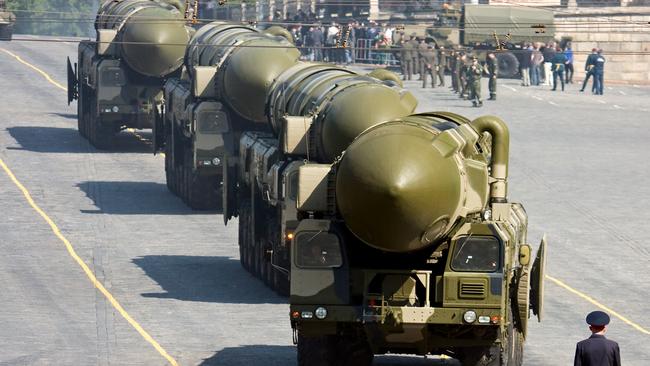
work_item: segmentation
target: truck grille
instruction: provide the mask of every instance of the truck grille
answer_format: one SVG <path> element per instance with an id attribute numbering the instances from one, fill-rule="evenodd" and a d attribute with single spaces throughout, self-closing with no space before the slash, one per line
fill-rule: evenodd
<path id="1" fill-rule="evenodd" d="M 461 282 L 460 287 L 460 297 L 467 298 L 485 298 L 485 292 L 486 287 L 485 283 L 481 282 Z"/>

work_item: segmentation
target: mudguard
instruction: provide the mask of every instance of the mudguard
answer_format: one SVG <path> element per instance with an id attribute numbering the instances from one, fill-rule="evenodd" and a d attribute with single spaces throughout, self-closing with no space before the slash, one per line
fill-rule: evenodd
<path id="1" fill-rule="evenodd" d="M 546 259 L 546 235 L 544 235 L 537 253 L 531 272 L 531 283 L 530 298 L 531 302 L 530 306 L 533 314 L 537 316 L 539 322 L 541 322 L 543 314 L 544 286 Z"/>
<path id="2" fill-rule="evenodd" d="M 79 91 L 78 89 L 79 83 L 77 75 L 77 65 L 75 62 L 74 68 L 68 56 L 67 61 L 67 84 L 68 106 L 73 101 L 78 99 L 79 95 Z"/>

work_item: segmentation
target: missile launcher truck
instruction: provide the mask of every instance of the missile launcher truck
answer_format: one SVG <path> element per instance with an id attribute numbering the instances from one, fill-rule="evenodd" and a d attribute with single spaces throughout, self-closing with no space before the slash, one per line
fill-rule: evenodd
<path id="1" fill-rule="evenodd" d="M 11 41 L 13 33 L 13 29 L 16 19 L 14 13 L 10 12 L 6 8 L 5 0 L 0 0 L 0 40 Z"/>
<path id="2" fill-rule="evenodd" d="M 545 239 L 533 260 L 527 237 L 527 216 L 522 204 L 507 201 L 509 134 L 505 123 L 493 115 L 470 120 L 450 112 L 413 113 L 418 101 L 399 85 L 398 77 L 385 71 L 366 76 L 336 66 L 298 61 L 298 51 L 284 40 L 247 27 L 210 24 L 199 31 L 189 45 L 185 60 L 199 60 L 188 73 L 186 92 L 205 96 L 206 109 L 173 100 L 173 80 L 166 85 L 165 131 L 172 127 L 188 134 L 184 141 L 221 149 L 205 159 L 217 157 L 221 171 L 224 222 L 239 216 L 239 247 L 242 266 L 280 293 L 289 295 L 290 309 L 289 317 L 297 345 L 299 366 L 370 365 L 376 353 L 446 354 L 460 359 L 464 365 L 521 365 L 530 311 L 542 319 Z M 200 111 L 213 110 L 210 118 L 201 120 Z M 204 45 L 199 54 L 194 53 L 193 43 Z"/>
<path id="3" fill-rule="evenodd" d="M 193 209 L 220 209 L 222 199 L 222 174 L 226 149 L 233 150 L 241 131 L 267 129 L 264 107 L 267 86 L 272 80 L 274 70 L 280 70 L 296 62 L 300 55 L 291 42 L 291 35 L 285 28 L 271 27 L 263 31 L 239 25 L 230 25 L 214 22 L 200 28 L 188 43 L 185 55 L 182 75 L 168 79 L 164 86 L 165 111 L 154 126 L 154 149 L 165 153 L 166 182 L 169 189 Z M 262 59 L 249 57 L 251 48 L 266 47 L 266 57 L 273 57 L 276 63 L 269 65 L 270 71 L 265 68 Z M 257 69 L 272 74 L 258 75 Z"/>
<path id="4" fill-rule="evenodd" d="M 124 128 L 151 129 L 162 104 L 162 85 L 167 78 L 179 73 L 186 45 L 192 32 L 186 25 L 178 1 L 166 0 L 108 0 L 101 4 L 95 21 L 96 41 L 81 41 L 78 48 L 78 64 L 72 65 L 68 58 L 68 103 L 78 99 L 78 131 L 99 149 L 111 149 L 114 135 Z"/>

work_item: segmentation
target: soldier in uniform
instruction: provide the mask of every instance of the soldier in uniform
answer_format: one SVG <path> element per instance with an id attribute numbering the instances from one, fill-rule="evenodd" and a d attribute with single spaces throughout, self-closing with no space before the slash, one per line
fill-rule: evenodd
<path id="1" fill-rule="evenodd" d="M 488 86 L 490 95 L 489 100 L 496 100 L 497 90 L 498 65 L 497 59 L 494 52 L 489 52 L 486 57 L 486 68 L 489 78 L 489 82 Z"/>
<path id="2" fill-rule="evenodd" d="M 596 59 L 598 58 L 597 49 L 593 47 L 592 52 L 586 59 L 585 68 L 586 74 L 580 92 L 584 92 L 584 90 L 588 82 L 590 77 L 594 76 L 595 72 L 594 67 L 596 63 Z M 592 85 L 592 92 L 595 92 L 595 87 L 596 85 L 595 80 Z"/>
<path id="3" fill-rule="evenodd" d="M 410 49 L 411 65 L 411 72 L 412 74 L 416 72 L 416 69 L 419 61 L 418 58 L 418 42 L 416 38 L 416 33 L 412 33 L 408 42 L 410 44 L 409 51 Z M 408 80 L 411 80 L 411 76 L 410 74 Z"/>
<path id="4" fill-rule="evenodd" d="M 418 62 L 418 71 L 420 75 L 419 80 L 422 80 L 426 71 L 425 68 L 425 60 L 424 56 L 428 51 L 428 46 L 423 36 L 419 41 L 417 48 Z"/>
<path id="5" fill-rule="evenodd" d="M 481 97 L 481 78 L 483 71 L 482 65 L 481 67 L 476 56 L 472 56 L 472 64 L 468 68 L 468 78 L 469 94 L 469 98 L 472 102 L 473 106 L 478 107 L 483 105 Z"/>
<path id="6" fill-rule="evenodd" d="M 444 78 L 445 70 L 447 63 L 447 57 L 445 53 L 443 45 L 438 48 L 437 57 L 437 64 L 436 69 L 439 82 L 438 86 L 445 86 Z"/>
<path id="7" fill-rule="evenodd" d="M 574 362 L 574 366 L 621 366 L 619 345 L 611 340 L 606 339 L 605 335 L 610 319 L 606 313 L 601 311 L 595 311 L 587 314 L 586 321 L 592 334 L 589 338 L 578 343 L 577 344 Z"/>
<path id="8" fill-rule="evenodd" d="M 437 66 L 437 56 L 431 45 L 427 45 L 427 51 L 423 53 L 422 58 L 423 63 L 422 80 L 422 87 L 426 88 L 427 75 L 431 77 L 431 87 L 435 88 L 436 84 L 435 82 L 436 80 L 434 70 Z"/>
<path id="9" fill-rule="evenodd" d="M 457 56 L 456 52 L 452 49 L 450 52 L 449 59 L 449 64 L 451 80 L 451 87 L 455 94 L 456 93 L 458 92 L 458 85 L 456 76 L 457 74 L 457 61 L 456 63 Z"/>
<path id="10" fill-rule="evenodd" d="M 468 77 L 467 79 L 469 68 L 467 64 L 467 55 L 462 53 L 458 60 L 458 71 L 459 93 L 459 98 L 468 98 Z"/>
<path id="11" fill-rule="evenodd" d="M 403 77 L 403 80 L 411 80 L 411 76 L 412 72 L 411 67 L 411 58 L 410 53 L 411 55 L 410 49 L 411 45 L 403 37 L 400 41 L 400 59 Z"/>

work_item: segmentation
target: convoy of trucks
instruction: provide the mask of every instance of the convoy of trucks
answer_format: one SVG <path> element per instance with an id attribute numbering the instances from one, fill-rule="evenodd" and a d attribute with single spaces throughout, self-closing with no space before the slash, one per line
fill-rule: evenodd
<path id="1" fill-rule="evenodd" d="M 280 293 L 289 296 L 289 322 L 294 331 L 299 366 L 371 365 L 375 353 L 445 354 L 460 359 L 463 365 L 521 365 L 530 312 L 542 318 L 546 242 L 543 238 L 535 257 L 527 237 L 528 218 L 522 204 L 508 201 L 509 133 L 506 124 L 495 115 L 471 119 L 449 112 L 414 113 L 418 101 L 389 70 L 363 74 L 333 65 L 300 61 L 300 53 L 285 30 L 274 28 L 263 30 L 243 25 L 212 22 L 193 32 L 186 28 L 178 7 L 165 2 L 142 0 L 114 0 L 103 3 L 97 18 L 97 42 L 81 42 L 77 72 L 69 62 L 71 100 L 79 98 L 79 131 L 98 147 L 108 147 L 111 134 L 126 126 L 153 128 L 153 147 L 164 154 L 168 188 L 193 208 L 221 208 L 225 225 L 238 216 L 240 259 L 243 267 Z M 475 42 L 467 26 L 462 39 Z"/>

